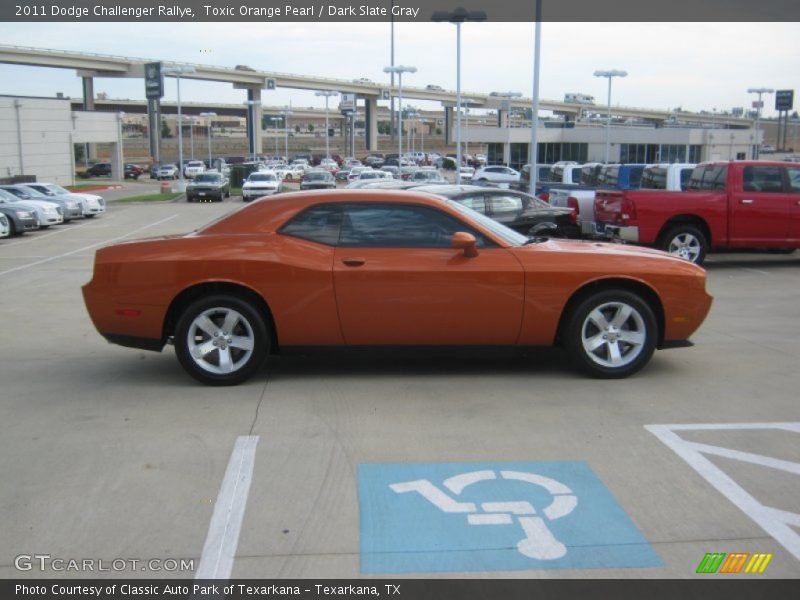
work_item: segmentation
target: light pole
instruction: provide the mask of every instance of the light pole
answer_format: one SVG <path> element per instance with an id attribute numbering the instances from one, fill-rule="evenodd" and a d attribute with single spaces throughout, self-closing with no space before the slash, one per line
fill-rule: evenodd
<path id="1" fill-rule="evenodd" d="M 325 97 L 326 121 L 325 133 L 326 145 L 326 158 L 330 160 L 330 147 L 329 124 L 329 98 L 332 96 L 338 96 L 339 92 L 335 91 L 326 90 L 322 91 L 318 91 L 314 94 L 317 96 L 321 96 Z"/>
<path id="2" fill-rule="evenodd" d="M 188 115 L 184 118 L 190 123 L 190 152 L 191 160 L 194 160 L 194 134 L 193 136 L 194 128 L 194 117 Z"/>
<path id="3" fill-rule="evenodd" d="M 403 73 L 416 73 L 417 69 L 415 66 L 409 66 L 399 65 L 397 66 L 388 66 L 383 69 L 384 73 L 398 74 L 398 133 L 398 167 L 401 167 L 402 147 L 402 77 Z"/>
<path id="4" fill-rule="evenodd" d="M 288 163 L 288 116 L 293 114 L 291 110 L 287 106 L 280 112 L 284 119 L 285 147 L 286 160 Z"/>
<path id="5" fill-rule="evenodd" d="M 194 72 L 195 68 L 191 66 L 164 66 L 161 71 L 163 75 L 173 75 L 176 77 L 177 89 L 177 117 L 179 140 L 179 163 L 178 168 L 180 181 L 183 182 L 184 178 L 183 167 L 183 137 L 182 133 L 183 125 L 181 108 L 180 89 L 180 81 L 181 75 L 189 74 Z"/>
<path id="6" fill-rule="evenodd" d="M 539 99 L 539 88 L 541 23 L 542 9 L 541 0 L 536 0 L 535 15 L 535 30 L 534 53 L 533 82 L 531 122 L 531 135 L 529 155 L 530 169 L 529 183 L 530 187 L 529 191 L 531 195 L 536 195 L 536 189 L 538 174 L 538 121 Z"/>
<path id="7" fill-rule="evenodd" d="M 510 91 L 508 92 L 500 92 L 492 91 L 489 96 L 504 98 L 508 104 L 506 124 L 506 144 L 507 152 L 504 151 L 504 162 L 507 162 L 509 166 L 511 162 L 510 149 L 510 135 L 511 113 L 511 99 L 520 97 L 523 95 L 519 92 Z M 505 161 L 506 155 L 508 156 L 508 160 Z"/>
<path id="8" fill-rule="evenodd" d="M 213 168 L 212 161 L 211 141 L 212 131 L 212 117 L 216 117 L 218 113 L 212 112 L 201 112 L 199 116 L 207 118 L 207 132 L 208 154 L 208 167 L 209 169 Z"/>
<path id="9" fill-rule="evenodd" d="M 276 124 L 286 117 L 280 117 L 274 116 L 276 117 L 270 117 L 270 119 L 273 123 L 273 129 L 275 129 L 274 135 L 275 141 L 275 160 L 277 160 L 278 154 L 278 140 L 277 129 Z"/>
<path id="10" fill-rule="evenodd" d="M 456 62 L 457 74 L 456 130 L 456 151 L 457 157 L 456 180 L 456 184 L 461 184 L 461 171 L 462 161 L 461 138 L 461 52 L 461 24 L 468 21 L 486 21 L 486 13 L 483 11 L 468 11 L 461 7 L 451 11 L 435 11 L 431 17 L 433 21 L 440 22 L 449 22 L 456 25 L 456 33 L 457 53 Z"/>
<path id="11" fill-rule="evenodd" d="M 763 107 L 762 94 L 770 94 L 774 93 L 774 89 L 766 88 L 750 88 L 746 91 L 749 93 L 753 93 L 758 95 L 758 100 L 756 106 L 756 121 L 755 126 L 756 140 L 752 152 L 754 161 L 760 158 L 760 147 L 761 143 L 759 134 L 760 132 L 760 121 L 761 111 Z"/>
<path id="12" fill-rule="evenodd" d="M 594 72 L 594 76 L 599 77 L 604 77 L 608 78 L 608 92 L 607 109 L 608 107 L 606 134 L 605 147 L 605 163 L 609 163 L 610 151 L 610 138 L 611 116 L 611 84 L 613 77 L 625 77 L 629 74 L 625 71 L 619 70 L 598 70 Z"/>
<path id="13" fill-rule="evenodd" d="M 462 103 L 464 104 L 465 116 L 465 137 L 467 138 L 464 143 L 465 149 L 464 153 L 469 155 L 469 109 L 471 104 L 478 102 L 473 99 L 462 99 Z"/>
<path id="14" fill-rule="evenodd" d="M 257 162 L 257 151 L 261 149 L 256 147 L 256 142 L 258 138 L 256 131 L 256 106 L 260 105 L 262 101 L 256 100 L 246 100 L 243 104 L 251 107 L 252 121 L 253 149 L 253 162 Z"/>

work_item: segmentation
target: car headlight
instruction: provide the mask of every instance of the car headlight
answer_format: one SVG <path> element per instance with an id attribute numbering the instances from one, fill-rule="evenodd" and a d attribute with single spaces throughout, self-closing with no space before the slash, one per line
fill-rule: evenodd
<path id="1" fill-rule="evenodd" d="M 74 209 L 78 207 L 78 205 L 77 203 L 73 201 L 70 201 L 66 203 L 67 208 L 72 209 Z"/>
<path id="2" fill-rule="evenodd" d="M 21 210 L 17 210 L 16 213 L 17 217 L 25 219 L 30 218 L 34 215 L 29 211 Z"/>

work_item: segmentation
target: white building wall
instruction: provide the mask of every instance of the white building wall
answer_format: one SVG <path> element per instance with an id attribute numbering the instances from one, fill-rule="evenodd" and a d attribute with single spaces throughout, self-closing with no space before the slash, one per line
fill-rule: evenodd
<path id="1" fill-rule="evenodd" d="M 69 99 L 58 99 L 0 96 L 0 177 L 20 175 L 33 175 L 40 181 L 53 182 L 66 185 L 74 183 L 74 143 L 106 142 L 119 143 L 118 124 L 118 114 L 112 113 L 72 112 Z"/>

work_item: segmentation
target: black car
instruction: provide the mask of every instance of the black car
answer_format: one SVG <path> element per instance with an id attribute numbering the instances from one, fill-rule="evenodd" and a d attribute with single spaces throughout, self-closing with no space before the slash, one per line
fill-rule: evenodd
<path id="1" fill-rule="evenodd" d="M 313 170 L 305 173 L 301 181 L 300 186 L 300 190 L 321 189 L 336 189 L 335 177 L 328 170 Z"/>
<path id="2" fill-rule="evenodd" d="M 93 165 L 89 167 L 86 171 L 87 175 L 92 177 L 111 176 L 111 163 L 105 162 L 101 162 Z"/>
<path id="3" fill-rule="evenodd" d="M 449 198 L 493 219 L 524 235 L 531 236 L 543 236 L 567 238 L 580 238 L 580 230 L 575 221 L 575 214 L 571 208 L 554 207 L 528 194 L 514 190 L 467 185 L 432 185 L 416 187 L 414 191 L 424 191 Z"/>
<path id="4" fill-rule="evenodd" d="M 210 173 L 206 172 L 197 175 L 186 187 L 186 198 L 187 202 L 202 201 L 217 201 L 221 202 L 226 197 L 230 197 L 230 184 L 229 180 L 219 173 Z"/>

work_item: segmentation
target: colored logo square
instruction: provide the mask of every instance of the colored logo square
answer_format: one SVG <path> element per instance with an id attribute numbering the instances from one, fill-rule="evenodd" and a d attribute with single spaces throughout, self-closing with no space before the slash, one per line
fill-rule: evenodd
<path id="1" fill-rule="evenodd" d="M 358 467 L 361 569 L 362 573 L 405 573 L 656 567 L 664 564 L 626 514 L 586 463 L 581 461 L 540 462 L 412 464 L 363 464 Z"/>

